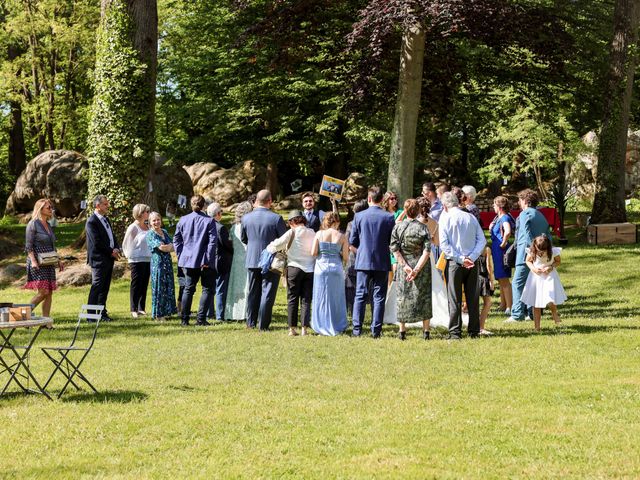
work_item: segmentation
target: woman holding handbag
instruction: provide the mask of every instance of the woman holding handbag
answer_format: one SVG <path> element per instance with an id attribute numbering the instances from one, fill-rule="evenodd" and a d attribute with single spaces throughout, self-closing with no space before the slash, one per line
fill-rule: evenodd
<path id="1" fill-rule="evenodd" d="M 266 248 L 269 253 L 285 252 L 287 260 L 287 266 L 285 272 L 287 283 L 287 292 L 289 337 L 298 335 L 296 329 L 298 321 L 298 307 L 301 303 L 301 313 L 302 335 L 307 335 L 307 329 L 310 325 L 311 307 L 311 301 L 313 290 L 313 280 L 315 259 L 311 252 L 315 234 L 313 230 L 307 227 L 307 221 L 303 213 L 298 210 L 292 210 L 288 217 L 289 230 L 279 238 L 271 242 Z"/>
<path id="2" fill-rule="evenodd" d="M 36 295 L 30 301 L 34 308 L 42 302 L 42 315 L 46 317 L 50 316 L 53 292 L 57 287 L 55 270 L 56 266 L 62 271 L 64 267 L 57 254 L 55 246 L 55 235 L 48 221 L 53 218 L 53 205 L 49 199 L 39 199 L 35 204 L 33 211 L 32 218 L 26 227 L 25 250 L 27 254 L 27 282 L 23 288 L 37 291 Z"/>
<path id="3" fill-rule="evenodd" d="M 509 214 L 508 201 L 504 196 L 499 196 L 494 199 L 493 206 L 496 216 L 489 226 L 491 241 L 491 250 L 494 267 L 494 276 L 500 285 L 501 309 L 503 309 L 506 315 L 510 315 L 512 304 L 512 291 L 510 282 L 511 272 L 511 268 L 505 265 L 503 261 L 504 254 L 510 245 L 509 239 L 514 231 L 515 223 L 512 216 Z"/>

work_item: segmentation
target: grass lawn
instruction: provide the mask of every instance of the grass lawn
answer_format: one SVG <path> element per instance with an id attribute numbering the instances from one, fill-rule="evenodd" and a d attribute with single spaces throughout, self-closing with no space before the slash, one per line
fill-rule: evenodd
<path id="1" fill-rule="evenodd" d="M 557 330 L 548 315 L 543 316 L 543 332 L 534 335 L 532 322 L 503 325 L 504 315 L 493 312 L 487 326 L 495 337 L 450 343 L 438 336 L 426 343 L 414 329 L 405 343 L 395 339 L 396 328 L 386 326 L 382 340 L 286 336 L 285 297 L 282 288 L 276 301 L 274 331 L 262 334 L 235 324 L 181 328 L 176 319 L 165 324 L 128 319 L 128 281 L 114 281 L 109 299 L 109 312 L 118 321 L 100 326 L 98 340 L 83 369 L 101 394 L 70 391 L 60 400 L 14 394 L 0 398 L 1 436 L 4 452 L 0 459 L 0 478 L 223 478 L 234 477 L 257 478 L 640 478 L 640 284 L 635 263 L 640 253 L 639 246 L 590 247 L 573 231 L 559 271 L 570 300 L 559 309 L 565 325 Z M 75 315 L 89 293 L 87 288 L 64 288 L 54 294 L 55 330 L 41 333 L 38 346 L 59 344 L 70 338 Z M 0 300 L 27 301 L 32 295 L 15 287 L 0 288 Z M 40 351 L 32 350 L 31 365 L 39 379 L 50 371 Z"/>

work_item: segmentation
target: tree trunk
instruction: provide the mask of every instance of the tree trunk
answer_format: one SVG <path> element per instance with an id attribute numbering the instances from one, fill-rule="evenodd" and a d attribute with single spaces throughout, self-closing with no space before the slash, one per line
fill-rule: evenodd
<path id="1" fill-rule="evenodd" d="M 8 148 L 8 156 L 9 170 L 14 176 L 18 176 L 24 169 L 26 165 L 26 153 L 25 148 L 21 106 L 20 102 L 13 102 L 9 102 L 11 113 Z"/>
<path id="2" fill-rule="evenodd" d="M 271 192 L 274 202 L 276 199 L 279 194 L 278 169 L 278 165 L 276 160 L 270 157 L 267 164 L 266 183 L 265 188 Z"/>
<path id="3" fill-rule="evenodd" d="M 640 10 L 640 0 L 616 0 L 614 14 L 614 32 L 610 47 L 610 55 L 607 85 L 604 95 L 605 99 L 602 126 L 598 151 L 598 162 L 596 171 L 594 203 L 591 218 L 592 223 L 614 223 L 626 221 L 625 198 L 625 165 L 629 116 L 635 67 L 637 63 L 637 53 L 633 50 L 637 48 L 638 34 L 638 22 Z"/>
<path id="4" fill-rule="evenodd" d="M 20 101 L 10 101 L 9 104 L 11 114 L 10 121 L 8 148 L 8 163 L 10 173 L 17 177 L 23 171 L 26 165 L 26 154 L 24 138 L 24 130 L 22 118 L 22 110 Z M 12 62 L 18 55 L 18 49 L 14 46 L 10 45 L 8 48 L 8 60 Z"/>
<path id="5" fill-rule="evenodd" d="M 425 31 L 421 25 L 415 25 L 403 35 L 401 53 L 398 94 L 396 104 L 394 122 L 391 139 L 391 144 L 388 173 L 387 189 L 396 192 L 402 201 L 413 196 L 413 188 L 415 157 L 415 144 L 421 93 L 425 40 Z"/>
<path id="6" fill-rule="evenodd" d="M 144 199 L 154 162 L 155 138 L 155 91 L 157 64 L 157 0 L 101 0 L 101 20 L 96 47 L 95 93 L 91 116 L 89 146 L 89 199 L 98 194 L 107 194 L 111 203 L 111 217 L 114 230 L 121 236 L 130 218 L 132 206 Z"/>

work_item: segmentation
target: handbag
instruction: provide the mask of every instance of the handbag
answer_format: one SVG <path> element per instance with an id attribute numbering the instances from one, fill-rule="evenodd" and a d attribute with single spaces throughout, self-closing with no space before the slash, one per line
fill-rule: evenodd
<path id="1" fill-rule="evenodd" d="M 287 252 L 291 246 L 292 243 L 295 236 L 295 232 L 292 228 L 290 231 L 291 233 L 289 241 L 285 250 L 276 252 L 271 262 L 269 270 L 274 273 L 281 275 L 283 274 L 287 266 Z"/>
<path id="2" fill-rule="evenodd" d="M 514 268 L 516 264 L 517 250 L 516 244 L 514 241 L 507 249 L 503 254 L 503 266 L 506 268 Z"/>
<path id="3" fill-rule="evenodd" d="M 57 266 L 60 260 L 59 256 L 56 250 L 51 252 L 39 253 L 37 254 L 38 264 L 41 266 Z"/>

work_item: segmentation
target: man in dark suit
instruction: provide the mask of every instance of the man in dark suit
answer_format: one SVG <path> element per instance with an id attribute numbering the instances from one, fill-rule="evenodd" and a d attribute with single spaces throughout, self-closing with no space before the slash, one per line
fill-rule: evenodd
<path id="1" fill-rule="evenodd" d="M 105 306 L 102 314 L 102 321 L 111 321 L 107 311 L 106 304 L 113 271 L 114 261 L 120 258 L 120 247 L 107 216 L 110 204 L 108 198 L 103 195 L 97 195 L 93 201 L 94 212 L 88 219 L 86 223 L 87 263 L 91 266 L 92 274 L 92 283 L 89 294 L 88 304 Z"/>
<path id="2" fill-rule="evenodd" d="M 387 212 L 380 207 L 383 197 L 383 192 L 379 187 L 375 186 L 368 189 L 368 199 L 369 208 L 356 214 L 353 220 L 349 243 L 357 249 L 355 264 L 356 276 L 356 291 L 354 303 L 352 320 L 353 326 L 352 336 L 360 336 L 370 287 L 373 289 L 373 302 L 371 331 L 374 338 L 380 337 L 382 328 L 386 296 L 388 284 L 388 273 L 391 269 L 389 244 L 392 230 L 395 224 L 393 214 Z"/>
<path id="3" fill-rule="evenodd" d="M 321 223 L 326 212 L 315 208 L 315 198 L 313 192 L 305 192 L 302 196 L 303 214 L 307 221 L 307 227 L 312 229 L 316 232 L 320 229 Z M 331 197 L 331 201 L 333 208 L 333 212 L 338 213 L 335 200 Z"/>
<path id="4" fill-rule="evenodd" d="M 207 214 L 215 220 L 216 231 L 217 235 L 216 262 L 215 302 L 215 308 L 210 310 L 210 317 L 214 310 L 217 321 L 224 321 L 224 313 L 232 263 L 233 255 L 233 245 L 227 227 L 221 223 L 222 215 L 222 209 L 219 203 L 214 202 L 207 207 Z"/>
<path id="5" fill-rule="evenodd" d="M 273 304 L 274 304 L 280 275 L 270 271 L 263 276 L 259 263 L 261 253 L 268 244 L 285 233 L 286 229 L 285 223 L 281 216 L 271 211 L 272 200 L 271 193 L 267 190 L 261 190 L 257 195 L 253 211 L 243 216 L 241 222 L 241 241 L 247 245 L 246 260 L 245 266 L 248 270 L 249 289 L 247 301 L 247 328 L 254 328 L 258 326 L 260 330 L 268 330 L 271 321 Z"/>
<path id="6" fill-rule="evenodd" d="M 217 239 L 215 220 L 207 216 L 202 210 L 205 204 L 204 198 L 198 194 L 191 198 L 192 213 L 182 217 L 177 224 L 173 242 L 178 259 L 178 267 L 184 270 L 186 284 L 182 299 L 181 317 L 183 326 L 188 326 L 191 306 L 197 284 L 200 280 L 202 284 L 202 293 L 198 309 L 196 325 L 204 326 L 211 325 L 206 320 L 207 309 L 211 302 L 215 286 L 216 271 L 215 270 Z"/>

